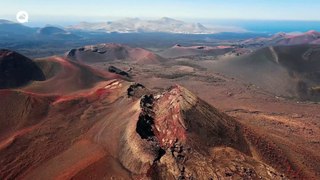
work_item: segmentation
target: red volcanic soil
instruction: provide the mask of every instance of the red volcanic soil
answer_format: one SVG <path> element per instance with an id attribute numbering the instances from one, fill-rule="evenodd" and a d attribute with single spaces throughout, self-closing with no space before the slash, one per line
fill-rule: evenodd
<path id="1" fill-rule="evenodd" d="M 6 104 L 7 108 L 1 109 L 0 174 L 1 179 L 72 179 L 98 179 L 111 178 L 136 179 L 209 178 L 223 178 L 227 177 L 242 178 L 257 178 L 261 176 L 267 178 L 284 176 L 275 169 L 252 156 L 250 142 L 246 138 L 245 130 L 240 123 L 209 105 L 181 86 L 176 86 L 161 92 L 151 91 L 138 84 L 122 80 L 113 74 L 105 73 L 74 62 L 70 62 L 58 57 L 36 60 L 48 79 L 44 82 L 34 83 L 17 90 L 4 90 L 0 91 L 2 107 Z"/>
<path id="2" fill-rule="evenodd" d="M 54 97 L 43 96 L 37 95 L 33 93 L 25 93 L 18 90 L 0 90 L 0 95 L 1 99 L 0 104 L 1 107 L 0 112 L 0 139 L 2 140 L 5 134 L 9 132 L 14 132 L 19 129 L 26 127 L 32 126 L 40 122 L 41 120 L 46 114 L 49 108 L 50 103 L 54 101 Z"/>
<path id="3" fill-rule="evenodd" d="M 132 48 L 125 45 L 115 44 L 104 44 L 85 46 L 77 49 L 73 49 L 66 53 L 66 57 L 74 61 L 86 63 L 107 62 L 111 62 L 116 60 L 127 61 L 136 63 L 147 64 L 158 63 L 164 60 L 164 59 L 157 55 L 147 50 L 140 48 Z"/>
<path id="4" fill-rule="evenodd" d="M 40 68 L 30 59 L 13 51 L 2 49 L 0 51 L 0 89 L 7 88 L 13 88 L 25 85 L 30 82 L 33 81 L 41 81 L 45 80 L 44 74 L 42 72 Z"/>
<path id="5" fill-rule="evenodd" d="M 40 59 L 35 61 L 45 74 L 47 80 L 40 82 L 35 82 L 27 86 L 23 87 L 24 90 L 36 93 L 45 94 L 68 94 L 73 93 L 79 91 L 85 91 L 96 86 L 96 84 L 102 81 L 118 78 L 122 78 L 118 75 L 111 73 L 94 69 L 86 65 L 70 61 L 65 59 L 61 57 L 48 57 L 50 58 Z"/>
<path id="6" fill-rule="evenodd" d="M 19 178 L 26 179 L 45 179 L 49 177 L 55 179 L 68 179 L 72 178 L 81 179 L 89 178 L 93 179 L 116 178 L 133 179 L 148 178 L 155 179 L 188 178 L 223 178 L 227 177 L 242 178 L 256 178 L 260 176 L 268 178 L 284 176 L 271 167 L 258 160 L 251 157 L 250 147 L 247 141 L 241 124 L 207 104 L 182 87 L 176 86 L 162 93 L 151 94 L 141 97 L 128 96 L 127 91 L 134 84 L 119 80 L 112 80 L 105 83 L 103 92 L 92 91 L 92 94 L 63 101 L 56 101 L 49 103 L 49 108 L 44 117 L 32 126 L 19 127 L 12 133 L 8 133 L 5 139 L 1 141 L 0 158 L 2 166 L 0 168 L 0 176 L 5 179 Z"/>
<path id="7" fill-rule="evenodd" d="M 213 55 L 217 56 L 218 55 L 223 55 L 233 50 L 234 48 L 235 47 L 227 46 L 211 46 L 213 47 L 207 46 L 192 46 L 186 47 L 178 44 L 174 46 L 159 53 L 160 56 L 167 58 L 173 58 L 189 56 L 209 55 L 213 56 Z"/>
<path id="8" fill-rule="evenodd" d="M 139 84 L 127 81 L 114 74 L 102 72 L 76 62 L 71 62 L 59 57 L 36 60 L 44 73 L 47 80 L 39 83 L 32 83 L 20 89 L 0 91 L 1 107 L 7 105 L 7 109 L 0 109 L 1 136 L 0 141 L 0 179 L 230 179 L 261 179 L 312 178 L 313 171 L 310 167 L 299 164 L 300 161 L 292 157 L 283 146 L 287 144 L 275 137 L 267 137 L 261 129 L 243 120 L 241 122 L 213 107 L 182 86 L 176 85 L 164 90 L 150 90 Z M 219 95 L 219 85 L 211 91 L 217 92 L 218 101 L 213 101 L 223 107 L 228 105 L 226 98 Z M 233 102 L 233 106 L 244 108 L 246 104 L 241 105 Z M 163 82 L 146 80 L 152 85 Z M 206 86 L 198 86 L 200 90 L 208 90 Z M 201 78 L 189 84 L 202 82 Z M 207 100 L 213 100 L 202 94 L 203 98 Z M 192 77 L 198 77 L 196 69 Z M 150 78 L 154 78 L 149 74 L 143 74 Z M 212 83 L 218 80 L 211 77 Z M 239 86 L 231 86 L 238 90 Z M 306 171 L 300 167 L 308 167 Z M 191 70 L 185 67 L 181 70 Z M 226 82 L 221 80 L 216 82 L 221 83 Z"/>
<path id="9" fill-rule="evenodd" d="M 1 162 L 0 175 L 1 179 L 10 179 L 20 177 L 35 179 L 39 179 L 52 177 L 59 178 L 67 178 L 81 170 L 83 166 L 87 166 L 103 157 L 106 153 L 101 146 L 95 145 L 91 142 L 88 143 L 80 141 L 89 129 L 94 124 L 108 112 L 102 112 L 108 109 L 108 104 L 112 104 L 118 96 L 118 93 L 126 94 L 126 89 L 122 90 L 119 81 L 106 81 L 88 90 L 85 95 L 79 94 L 72 96 L 60 96 L 40 95 L 29 93 L 24 91 L 2 90 L 0 94 L 2 99 L 1 104 L 4 103 L 8 106 L 1 110 L 1 128 L 0 161 Z M 36 167 L 42 168 L 51 167 L 45 171 L 40 170 L 38 173 Z M 54 156 L 57 160 L 52 159 Z"/>

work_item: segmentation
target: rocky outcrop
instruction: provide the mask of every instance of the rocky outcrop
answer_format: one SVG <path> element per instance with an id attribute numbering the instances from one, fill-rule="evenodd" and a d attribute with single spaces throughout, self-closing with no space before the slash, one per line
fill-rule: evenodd
<path id="1" fill-rule="evenodd" d="M 130 78 L 130 77 L 129 73 L 126 72 L 114 66 L 109 66 L 108 69 L 109 72 L 117 74 L 123 76 Z"/>
<path id="2" fill-rule="evenodd" d="M 271 167 L 259 161 L 252 158 L 249 145 L 245 139 L 241 125 L 231 118 L 221 113 L 192 94 L 192 93 L 180 86 L 174 86 L 169 90 L 159 94 L 143 96 L 140 101 L 140 105 L 141 111 L 136 126 L 136 132 L 142 140 L 136 140 L 143 142 L 144 146 L 140 148 L 137 144 L 133 147 L 143 149 L 144 153 L 148 154 L 149 159 L 148 163 L 139 166 L 146 168 L 142 172 L 146 173 L 145 176 L 154 179 L 199 179 L 236 178 L 257 178 L 261 177 L 270 178 L 284 178 L 284 176 Z"/>

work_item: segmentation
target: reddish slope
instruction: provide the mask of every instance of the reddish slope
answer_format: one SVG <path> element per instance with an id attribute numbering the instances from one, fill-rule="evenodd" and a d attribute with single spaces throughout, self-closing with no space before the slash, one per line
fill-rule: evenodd
<path id="1" fill-rule="evenodd" d="M 64 100 L 58 99 L 51 104 L 46 116 L 33 129 L 21 129 L 19 137 L 13 134 L 0 142 L 2 143 L 10 141 L 9 145 L 3 146 L 0 150 L 0 157 L 2 165 L 0 171 L 0 177 L 8 178 L 42 179 L 49 178 L 68 179 L 73 177 L 77 179 L 86 179 L 90 177 L 94 179 L 113 178 L 133 179 L 144 178 L 160 179 L 185 178 L 224 178 L 228 177 L 239 178 L 256 178 L 260 176 L 267 178 L 280 177 L 276 170 L 258 160 L 251 157 L 250 147 L 245 138 L 245 134 L 241 125 L 231 118 L 219 112 L 180 86 L 175 87 L 162 93 L 139 98 L 127 95 L 128 88 L 132 90 L 130 94 L 135 94 L 144 89 L 124 81 L 106 81 L 104 86 L 84 96 Z"/>
<path id="2" fill-rule="evenodd" d="M 54 97 L 39 96 L 35 94 L 29 93 L 25 93 L 20 91 L 12 90 L 0 90 L 0 95 L 1 99 L 0 104 L 1 108 L 0 109 L 0 141 L 4 138 L 6 133 L 14 132 L 19 129 L 32 126 L 36 124 L 42 120 L 47 114 L 50 103 L 54 101 Z"/>
<path id="3" fill-rule="evenodd" d="M 72 179 L 121 179 L 207 179 L 230 178 L 241 179 L 262 177 L 268 179 L 281 178 L 285 176 L 278 172 L 284 173 L 289 177 L 309 177 L 298 170 L 276 146 L 242 125 L 232 118 L 220 112 L 197 97 L 181 86 L 175 86 L 163 92 L 151 92 L 141 85 L 118 79 L 112 79 L 111 74 L 105 74 L 80 64 L 69 62 L 60 58 L 50 58 L 39 62 L 48 80 L 44 82 L 27 86 L 21 90 L 2 90 L 0 96 L 6 97 L 3 103 L 11 105 L 1 112 L 1 123 L 8 126 L 1 129 L 0 150 L 0 179 Z M 46 95 L 33 94 L 27 91 L 42 93 Z M 50 94 L 58 94 L 56 97 Z M 275 166 L 276 170 L 269 165 Z"/>
<path id="4" fill-rule="evenodd" d="M 89 114 L 95 111 L 95 116 L 99 116 L 96 112 L 98 109 L 94 109 L 90 106 L 95 104 L 90 102 L 94 101 L 98 98 L 107 96 L 107 91 L 104 95 L 100 95 L 102 91 L 98 90 L 93 92 L 86 97 L 78 97 L 67 100 L 58 99 L 55 103 L 48 103 L 49 107 L 47 114 L 42 119 L 33 129 L 27 130 L 24 128 L 18 130 L 14 133 L 8 134 L 6 139 L 5 139 L 0 143 L 6 142 L 7 145 L 2 146 L 0 153 L 1 164 L 0 177 L 5 178 L 14 178 L 22 175 L 32 168 L 39 165 L 41 163 L 47 161 L 65 150 L 85 132 L 95 121 L 88 121 L 88 116 L 93 116 Z M 23 109 L 16 109 L 14 113 L 24 112 Z M 29 116 L 28 121 L 32 120 L 35 117 Z M 86 109 L 92 109 L 92 112 L 85 112 Z M 41 109 L 34 109 L 39 111 Z M 17 132 L 19 136 L 16 135 Z"/>
<path id="5" fill-rule="evenodd" d="M 36 61 L 39 65 L 43 71 L 47 79 L 46 81 L 39 82 L 35 82 L 23 88 L 24 90 L 29 91 L 36 93 L 47 94 L 67 94 L 74 93 L 78 91 L 85 91 L 96 86 L 96 84 L 103 81 L 112 79 L 117 78 L 121 78 L 120 76 L 112 73 L 100 71 L 95 69 L 90 68 L 89 66 L 70 61 L 60 57 L 52 57 L 44 59 L 40 59 Z"/>

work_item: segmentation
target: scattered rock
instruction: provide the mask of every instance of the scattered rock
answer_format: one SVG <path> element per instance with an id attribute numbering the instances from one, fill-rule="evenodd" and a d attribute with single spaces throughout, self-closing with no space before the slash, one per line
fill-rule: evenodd
<path id="1" fill-rule="evenodd" d="M 108 70 L 109 72 L 117 74 L 123 76 L 130 78 L 130 77 L 129 73 L 126 72 L 114 66 L 109 66 Z"/>

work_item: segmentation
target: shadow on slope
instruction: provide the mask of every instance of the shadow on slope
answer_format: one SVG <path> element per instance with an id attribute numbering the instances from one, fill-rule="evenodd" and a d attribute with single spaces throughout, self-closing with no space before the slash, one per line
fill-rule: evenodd
<path id="1" fill-rule="evenodd" d="M 216 71 L 224 73 L 229 75 L 238 77 L 243 80 L 254 84 L 268 91 L 280 96 L 294 97 L 303 100 L 320 101 L 320 95 L 317 89 L 320 84 L 320 63 L 319 59 L 320 55 L 320 47 L 316 45 L 299 45 L 297 46 L 281 46 L 264 48 L 256 51 L 251 54 L 231 59 L 218 61 L 211 67 Z"/>

